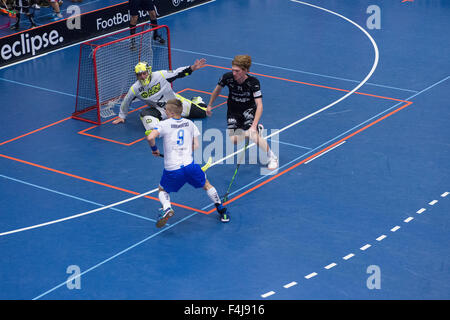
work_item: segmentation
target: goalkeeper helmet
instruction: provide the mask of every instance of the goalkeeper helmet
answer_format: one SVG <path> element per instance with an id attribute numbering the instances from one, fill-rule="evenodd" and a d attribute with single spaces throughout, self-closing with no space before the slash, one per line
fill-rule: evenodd
<path id="1" fill-rule="evenodd" d="M 135 70 L 136 76 L 139 76 L 141 73 L 148 72 L 148 76 L 143 80 L 140 80 L 141 84 L 144 85 L 148 85 L 150 82 L 151 78 L 151 74 L 152 70 L 151 66 L 149 66 L 147 62 L 140 62 L 135 66 Z"/>

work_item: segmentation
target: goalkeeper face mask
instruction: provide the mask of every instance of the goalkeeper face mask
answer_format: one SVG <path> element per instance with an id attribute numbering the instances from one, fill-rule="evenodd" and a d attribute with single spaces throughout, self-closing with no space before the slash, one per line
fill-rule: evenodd
<path id="1" fill-rule="evenodd" d="M 151 72 L 152 68 L 145 62 L 139 62 L 135 67 L 135 72 L 138 79 L 141 83 L 144 86 L 149 84 L 151 80 Z"/>

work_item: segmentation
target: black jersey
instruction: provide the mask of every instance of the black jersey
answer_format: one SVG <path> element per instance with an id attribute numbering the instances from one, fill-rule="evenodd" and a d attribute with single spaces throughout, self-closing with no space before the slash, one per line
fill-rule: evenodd
<path id="1" fill-rule="evenodd" d="M 229 72 L 224 74 L 221 78 L 218 83 L 219 86 L 223 87 L 227 86 L 229 90 L 228 101 L 227 100 L 228 108 L 228 114 L 241 114 L 250 109 L 256 110 L 255 98 L 261 98 L 262 94 L 260 88 L 260 84 L 259 80 L 255 77 L 248 75 L 248 78 L 240 85 L 234 78 L 232 72 Z"/>

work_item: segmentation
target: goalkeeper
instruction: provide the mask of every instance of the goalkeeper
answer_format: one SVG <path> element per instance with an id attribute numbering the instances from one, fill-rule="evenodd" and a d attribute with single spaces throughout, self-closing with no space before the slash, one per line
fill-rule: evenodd
<path id="1" fill-rule="evenodd" d="M 161 70 L 152 72 L 151 66 L 144 62 L 139 62 L 135 67 L 135 72 L 138 80 L 132 85 L 122 102 L 120 108 L 119 116 L 111 123 L 116 124 L 125 122 L 129 106 L 132 101 L 137 98 L 147 103 L 149 107 L 140 112 L 140 118 L 145 128 L 145 133 L 147 136 L 158 122 L 168 118 L 166 113 L 165 106 L 168 100 L 177 98 L 182 101 L 183 108 L 181 116 L 187 118 L 205 118 L 207 106 L 203 101 L 201 97 L 195 97 L 189 100 L 175 93 L 172 88 L 171 83 L 177 79 L 185 77 L 203 66 L 207 62 L 203 58 L 195 61 L 193 65 L 181 67 L 174 70 Z"/>

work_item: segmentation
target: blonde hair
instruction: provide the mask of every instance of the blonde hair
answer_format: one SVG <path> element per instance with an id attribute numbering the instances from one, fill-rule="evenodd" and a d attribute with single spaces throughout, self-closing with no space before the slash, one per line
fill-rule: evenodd
<path id="1" fill-rule="evenodd" d="M 236 55 L 233 60 L 232 63 L 232 65 L 239 67 L 243 69 L 250 70 L 251 64 L 252 63 L 251 58 L 249 55 Z"/>
<path id="2" fill-rule="evenodd" d="M 166 102 L 166 109 L 178 115 L 181 115 L 183 110 L 182 102 L 180 100 L 176 99 L 171 99 Z"/>

